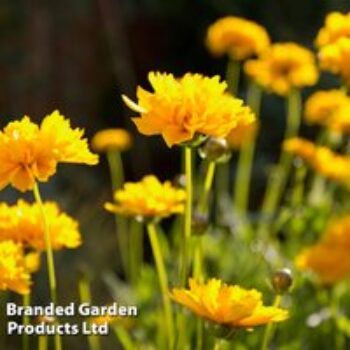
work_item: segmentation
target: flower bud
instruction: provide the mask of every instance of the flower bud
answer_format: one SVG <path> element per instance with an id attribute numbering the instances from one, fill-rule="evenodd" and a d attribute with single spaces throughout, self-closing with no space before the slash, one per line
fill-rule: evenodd
<path id="1" fill-rule="evenodd" d="M 191 226 L 192 228 L 192 234 L 198 236 L 205 234 L 209 226 L 209 223 L 208 216 L 209 215 L 198 212 L 194 212 L 192 216 Z"/>
<path id="2" fill-rule="evenodd" d="M 198 152 L 201 158 L 206 159 L 209 161 L 220 162 L 225 162 L 229 160 L 231 156 L 231 152 L 228 145 L 227 140 L 223 138 L 219 138 L 211 137 L 204 143 L 204 145 L 199 148 Z"/>
<path id="3" fill-rule="evenodd" d="M 289 291 L 290 288 L 293 282 L 292 274 L 290 269 L 286 268 L 282 268 L 284 269 L 277 270 L 273 275 L 271 279 L 272 285 L 274 289 L 277 294 L 283 294 Z"/>

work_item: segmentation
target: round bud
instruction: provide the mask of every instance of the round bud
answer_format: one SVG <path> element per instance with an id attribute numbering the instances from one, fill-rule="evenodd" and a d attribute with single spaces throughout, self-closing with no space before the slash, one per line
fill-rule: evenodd
<path id="1" fill-rule="evenodd" d="M 285 268 L 278 270 L 273 274 L 271 279 L 272 285 L 274 289 L 277 294 L 283 294 L 289 291 L 290 288 L 293 282 L 292 274 L 290 269 L 286 268 Z"/>
<path id="2" fill-rule="evenodd" d="M 225 162 L 229 160 L 231 156 L 231 153 L 227 140 L 223 138 L 219 138 L 211 137 L 198 149 L 198 152 L 201 158 L 216 162 Z"/>
<path id="3" fill-rule="evenodd" d="M 205 234 L 209 226 L 209 221 L 208 216 L 209 215 L 198 212 L 194 212 L 192 216 L 191 226 L 192 230 L 192 234 L 195 235 L 199 236 Z"/>

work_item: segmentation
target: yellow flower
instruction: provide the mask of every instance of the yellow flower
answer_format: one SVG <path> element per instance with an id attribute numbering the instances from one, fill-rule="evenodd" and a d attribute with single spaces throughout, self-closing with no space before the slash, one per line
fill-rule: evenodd
<path id="1" fill-rule="evenodd" d="M 209 50 L 213 55 L 220 56 L 227 54 L 234 60 L 243 60 L 254 55 L 257 55 L 263 52 L 270 44 L 270 40 L 267 31 L 260 25 L 252 21 L 232 16 L 228 16 L 218 20 L 208 28 L 206 43 Z"/>
<path id="2" fill-rule="evenodd" d="M 349 257 L 350 243 L 350 216 L 349 215 L 332 220 L 326 229 L 320 241 L 314 245 L 302 251 L 295 259 L 296 266 L 301 270 L 310 270 L 315 273 L 323 284 L 332 284 L 337 282 L 350 276 L 350 261 Z"/>
<path id="3" fill-rule="evenodd" d="M 129 132 L 123 129 L 119 129 L 108 129 L 102 130 L 96 133 L 93 138 L 91 144 L 92 148 L 97 152 L 106 152 L 115 150 L 116 151 L 125 151 L 131 147 L 132 140 L 131 136 Z"/>
<path id="4" fill-rule="evenodd" d="M 341 155 L 333 152 L 329 149 L 325 147 L 317 146 L 311 142 L 302 139 L 294 138 L 284 142 L 284 149 L 288 152 L 301 158 L 313 169 L 317 172 L 321 173 L 325 177 L 348 186 L 350 185 L 350 157 Z"/>
<path id="5" fill-rule="evenodd" d="M 0 240 L 5 240 L 10 239 L 40 251 L 46 249 L 44 229 L 39 205 L 36 203 L 30 204 L 20 199 L 15 206 L 9 206 L 4 203 L 0 205 Z M 47 201 L 44 205 L 45 214 L 50 227 L 50 233 L 52 248 L 56 250 L 66 248 L 77 248 L 81 243 L 81 238 L 78 227 L 78 223 L 59 209 L 56 203 Z"/>
<path id="6" fill-rule="evenodd" d="M 227 84 L 220 81 L 218 76 L 210 78 L 197 74 L 185 74 L 181 79 L 175 79 L 172 74 L 165 74 L 150 72 L 149 80 L 155 92 L 149 92 L 139 87 L 137 91 L 138 103 L 133 102 L 124 95 L 123 98 L 127 105 L 132 109 L 140 113 L 140 118 L 132 118 L 140 133 L 147 135 L 162 135 L 168 146 L 192 140 L 195 136 L 200 135 L 219 137 L 225 137 L 236 124 L 243 109 L 243 101 L 233 97 L 226 92 Z"/>
<path id="7" fill-rule="evenodd" d="M 30 290 L 30 283 L 31 285 L 30 275 L 26 267 L 22 246 L 13 242 L 9 240 L 7 241 L 0 242 L 0 290 L 8 290 L 13 291 L 20 294 L 28 294 Z"/>
<path id="8" fill-rule="evenodd" d="M 285 320 L 288 316 L 288 311 L 282 309 L 277 307 L 263 305 L 261 293 L 254 289 L 248 290 L 236 285 L 231 286 L 223 283 L 220 280 L 214 279 L 209 280 L 206 284 L 200 284 L 191 278 L 189 282 L 190 289 L 173 289 L 171 296 L 173 300 L 189 309 L 199 316 L 205 319 L 221 325 L 238 328 L 250 328 L 272 322 L 277 322 Z"/>
<path id="9" fill-rule="evenodd" d="M 314 85 L 318 79 L 318 72 L 315 65 L 315 61 L 313 53 L 307 49 L 294 43 L 282 43 L 278 44 L 274 44 L 257 59 L 250 60 L 245 63 L 244 68 L 246 74 L 267 90 L 283 96 L 288 94 L 294 88 L 301 88 Z"/>
<path id="10" fill-rule="evenodd" d="M 185 191 L 181 189 L 174 188 L 169 181 L 162 183 L 153 175 L 149 175 L 144 177 L 140 182 L 133 183 L 129 182 L 124 185 L 123 189 L 116 191 L 114 195 L 115 203 L 105 203 L 105 209 L 107 210 L 122 215 L 146 218 L 161 217 L 159 218 L 167 217 L 173 214 L 182 213 L 184 209 Z"/>
<path id="11" fill-rule="evenodd" d="M 25 116 L 22 120 L 11 122 L 0 133 L 0 190 L 10 184 L 14 187 L 22 191 L 29 190 L 33 188 L 35 181 L 45 182 L 56 172 L 57 162 L 83 163 L 91 165 L 98 163 L 98 158 L 89 151 L 86 139 L 82 139 L 83 131 L 79 129 L 72 129 L 68 120 L 65 119 L 58 111 L 54 111 L 51 115 L 45 116 L 39 128 L 39 126 L 30 121 L 29 117 Z"/>
<path id="12" fill-rule="evenodd" d="M 318 33 L 316 40 L 316 46 L 320 48 L 326 45 L 335 43 L 339 39 L 345 37 L 350 38 L 350 13 L 344 14 L 337 12 L 332 12 L 327 15 L 324 27 L 322 27 Z"/>
<path id="13" fill-rule="evenodd" d="M 40 252 L 36 251 L 33 251 L 25 255 L 25 264 L 26 268 L 30 273 L 34 273 L 38 271 L 39 270 L 41 261 Z"/>
<path id="14" fill-rule="evenodd" d="M 335 74 L 339 74 L 346 84 L 350 84 L 350 38 L 341 38 L 333 44 L 327 45 L 321 48 L 318 55 L 321 69 L 331 72 Z"/>
<path id="15" fill-rule="evenodd" d="M 236 125 L 230 132 L 226 137 L 226 139 L 230 147 L 234 149 L 238 149 L 248 142 L 255 138 L 258 128 L 258 123 L 255 116 L 249 107 L 246 107 L 241 115 L 241 117 L 238 121 Z"/>
<path id="16" fill-rule="evenodd" d="M 343 90 L 330 90 L 328 91 L 319 91 L 310 96 L 306 102 L 305 107 L 305 119 L 308 123 L 321 125 L 338 132 L 343 132 L 347 133 L 350 132 L 350 99 Z"/>

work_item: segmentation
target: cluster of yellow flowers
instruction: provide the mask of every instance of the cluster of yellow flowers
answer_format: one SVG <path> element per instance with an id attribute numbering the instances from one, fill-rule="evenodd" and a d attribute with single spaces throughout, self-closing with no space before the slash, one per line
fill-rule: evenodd
<path id="1" fill-rule="evenodd" d="M 221 82 L 218 76 L 210 78 L 197 74 L 186 74 L 177 80 L 172 74 L 164 74 L 151 72 L 148 79 L 155 92 L 149 92 L 138 86 L 137 91 L 138 103 L 136 104 L 124 96 L 124 100 L 130 108 L 139 113 L 141 117 L 132 119 L 140 132 L 145 135 L 161 135 L 168 146 L 192 141 L 197 136 L 204 136 L 225 137 L 239 122 L 246 112 L 245 107 L 242 100 L 235 98 L 226 92 L 227 86 L 226 82 Z"/>
<path id="2" fill-rule="evenodd" d="M 96 133 L 92 139 L 91 144 L 92 149 L 100 153 L 112 151 L 126 151 L 131 147 L 132 143 L 132 139 L 130 133 L 123 129 L 114 128 L 116 129 L 105 129 L 100 131 Z"/>
<path id="3" fill-rule="evenodd" d="M 124 188 L 115 192 L 114 198 L 116 203 L 106 203 L 105 208 L 109 211 L 127 216 L 143 218 L 162 218 L 170 216 L 170 215 L 182 213 L 184 209 L 184 203 L 186 195 L 185 190 L 174 188 L 169 181 L 162 183 L 153 175 L 150 175 L 145 177 L 139 182 L 134 183 L 128 182 L 124 184 Z"/>
<path id="4" fill-rule="evenodd" d="M 296 258 L 296 266 L 302 270 L 310 270 L 315 273 L 323 284 L 333 284 L 340 280 L 344 279 L 350 276 L 350 261 L 349 257 L 350 243 L 350 216 L 348 215 L 332 221 L 329 225 L 320 241 L 314 245 L 302 251 Z"/>
<path id="5" fill-rule="evenodd" d="M 321 90 L 310 96 L 306 102 L 305 107 L 305 120 L 310 124 L 317 124 L 328 128 L 331 130 L 341 133 L 350 133 L 350 97 L 342 90 L 331 90 L 325 91 Z"/>
<path id="6" fill-rule="evenodd" d="M 309 166 L 327 178 L 349 186 L 350 182 L 350 157 L 341 155 L 333 152 L 328 147 L 318 146 L 311 142 L 300 138 L 292 138 L 284 142 L 284 149 L 288 152 L 303 159 Z"/>
<path id="7" fill-rule="evenodd" d="M 324 26 L 320 30 L 316 39 L 316 45 L 319 50 L 319 55 L 320 65 L 322 69 L 329 71 L 335 74 L 339 74 L 343 80 L 345 84 L 348 84 L 350 80 L 350 68 L 349 64 L 350 52 L 350 14 L 344 14 L 337 12 L 331 12 L 326 18 Z"/>

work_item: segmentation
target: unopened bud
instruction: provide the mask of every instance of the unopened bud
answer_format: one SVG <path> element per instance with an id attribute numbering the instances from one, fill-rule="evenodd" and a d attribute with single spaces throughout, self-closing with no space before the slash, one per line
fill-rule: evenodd
<path id="1" fill-rule="evenodd" d="M 273 275 L 271 279 L 272 285 L 274 289 L 277 294 L 283 294 L 289 291 L 290 288 L 293 282 L 292 274 L 290 269 L 286 268 L 282 268 L 284 269 L 277 270 Z"/>
<path id="2" fill-rule="evenodd" d="M 198 149 L 198 152 L 201 158 L 206 159 L 209 161 L 218 162 L 225 162 L 229 160 L 231 156 L 231 152 L 228 145 L 227 140 L 223 138 L 219 138 L 211 137 Z"/>

